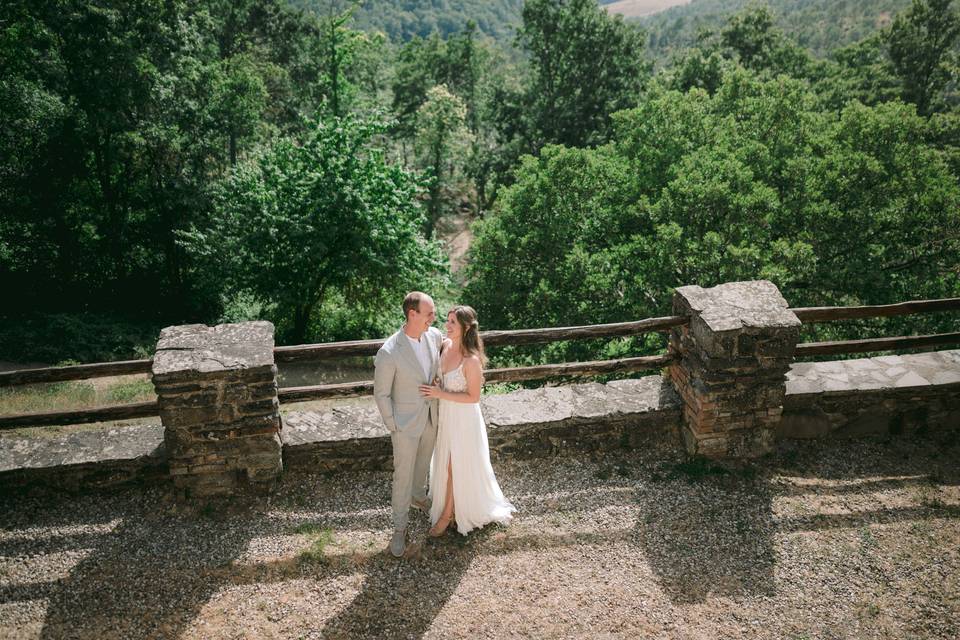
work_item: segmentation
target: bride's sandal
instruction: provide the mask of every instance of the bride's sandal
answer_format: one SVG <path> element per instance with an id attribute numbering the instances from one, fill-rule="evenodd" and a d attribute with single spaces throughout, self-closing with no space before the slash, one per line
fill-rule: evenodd
<path id="1" fill-rule="evenodd" d="M 446 531 L 450 524 L 452 520 L 452 516 L 445 519 L 442 516 L 433 527 L 429 530 L 428 535 L 435 538 L 443 535 Z"/>

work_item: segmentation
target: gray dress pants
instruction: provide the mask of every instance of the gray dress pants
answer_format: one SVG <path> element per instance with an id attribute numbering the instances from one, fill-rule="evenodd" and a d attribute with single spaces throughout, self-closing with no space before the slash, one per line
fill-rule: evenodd
<path id="1" fill-rule="evenodd" d="M 427 423 L 422 433 L 417 436 L 407 435 L 401 431 L 391 432 L 394 465 L 392 495 L 393 523 L 395 530 L 406 528 L 407 522 L 412 499 L 422 501 L 426 499 L 428 473 L 437 433 L 437 426 L 428 413 Z"/>

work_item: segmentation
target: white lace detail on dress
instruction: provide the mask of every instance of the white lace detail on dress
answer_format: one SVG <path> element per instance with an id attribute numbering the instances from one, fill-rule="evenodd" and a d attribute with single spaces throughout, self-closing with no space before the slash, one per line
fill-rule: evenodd
<path id="1" fill-rule="evenodd" d="M 443 387 L 446 391 L 455 392 L 465 392 L 467 389 L 467 382 L 462 370 L 462 363 L 452 371 L 443 374 Z"/>

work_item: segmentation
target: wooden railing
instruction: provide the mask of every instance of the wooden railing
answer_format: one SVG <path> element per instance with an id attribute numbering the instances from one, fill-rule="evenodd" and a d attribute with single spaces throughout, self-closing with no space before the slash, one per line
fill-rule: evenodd
<path id="1" fill-rule="evenodd" d="M 960 298 L 913 301 L 886 305 L 840 307 L 805 307 L 792 309 L 796 316 L 805 324 L 842 320 L 887 317 L 923 313 L 960 310 Z M 905 336 L 825 342 L 798 343 L 795 353 L 796 358 L 815 356 L 892 350 L 925 348 L 949 345 L 960 344 L 960 332 L 914 336 Z"/>
<path id="2" fill-rule="evenodd" d="M 485 344 L 490 347 L 544 343 L 563 340 L 608 338 L 666 331 L 689 322 L 687 316 L 667 316 L 630 322 L 568 327 L 480 332 Z M 604 361 L 578 362 L 486 370 L 486 382 L 513 382 L 636 372 L 661 368 L 673 361 L 670 353 Z M 0 430 L 32 426 L 85 423 L 156 416 L 160 414 L 156 401 L 72 411 L 32 413 L 0 416 Z M 93 378 L 98 377 L 150 373 L 152 359 L 31 369 L 0 373 L 0 387 Z M 960 297 L 947 299 L 912 301 L 887 305 L 847 307 L 804 307 L 791 309 L 804 324 L 851 319 L 886 317 L 919 313 L 960 310 Z M 899 349 L 924 349 L 960 343 L 960 332 L 931 335 L 888 337 L 875 339 L 803 343 L 797 345 L 795 357 L 802 357 Z M 276 347 L 274 353 L 277 364 L 351 356 L 373 356 L 385 340 L 353 341 Z M 283 403 L 372 394 L 373 381 L 280 388 L 279 397 Z"/>

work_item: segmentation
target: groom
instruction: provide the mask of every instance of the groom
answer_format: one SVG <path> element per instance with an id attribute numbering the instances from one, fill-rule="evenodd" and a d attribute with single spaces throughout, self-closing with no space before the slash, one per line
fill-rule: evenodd
<path id="1" fill-rule="evenodd" d="M 439 351 L 442 339 L 440 331 L 431 326 L 436 317 L 435 304 L 429 295 L 419 292 L 411 292 L 404 298 L 403 309 L 406 321 L 401 330 L 387 339 L 375 357 L 374 397 L 384 423 L 391 435 L 394 467 L 392 494 L 393 524 L 394 530 L 389 549 L 395 557 L 402 557 L 406 544 L 405 536 L 410 505 L 428 513 L 430 506 L 426 494 L 427 476 L 437 432 L 438 416 L 438 401 L 422 397 L 419 392 L 419 385 L 432 383 L 439 368 Z"/>

